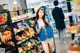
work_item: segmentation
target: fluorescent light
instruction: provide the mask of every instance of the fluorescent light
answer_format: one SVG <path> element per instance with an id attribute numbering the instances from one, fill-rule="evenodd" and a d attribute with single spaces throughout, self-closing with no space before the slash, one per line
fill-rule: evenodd
<path id="1" fill-rule="evenodd" d="M 17 4 L 17 0 L 14 0 L 14 4 Z"/>

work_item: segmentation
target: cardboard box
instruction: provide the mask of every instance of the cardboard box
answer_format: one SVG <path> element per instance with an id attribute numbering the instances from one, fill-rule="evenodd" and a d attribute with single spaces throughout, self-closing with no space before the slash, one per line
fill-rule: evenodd
<path id="1" fill-rule="evenodd" d="M 69 51 L 80 51 L 80 46 L 78 47 L 74 47 L 70 46 L 69 49 Z"/>

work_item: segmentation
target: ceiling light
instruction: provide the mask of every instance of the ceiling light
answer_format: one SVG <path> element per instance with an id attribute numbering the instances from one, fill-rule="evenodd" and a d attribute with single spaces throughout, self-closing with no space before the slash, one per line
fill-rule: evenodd
<path id="1" fill-rule="evenodd" d="M 14 0 L 14 4 L 17 4 L 17 0 Z"/>

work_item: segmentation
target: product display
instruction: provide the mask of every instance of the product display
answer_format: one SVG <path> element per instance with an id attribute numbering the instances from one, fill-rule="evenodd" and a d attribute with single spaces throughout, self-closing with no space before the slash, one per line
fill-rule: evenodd
<path id="1" fill-rule="evenodd" d="M 79 40 L 73 40 L 70 45 L 69 50 L 74 51 L 80 51 L 80 39 L 79 41 L 80 38 L 77 39 Z"/>
<path id="2" fill-rule="evenodd" d="M 30 52 L 30 51 L 34 53 L 36 52 L 36 53 L 39 53 L 42 50 L 42 46 L 41 43 L 39 42 L 39 40 L 36 40 L 36 39 L 32 38 L 20 44 L 19 44 L 19 47 L 18 47 L 19 53 L 21 53 L 21 52 Z M 33 52 L 33 49 L 35 52 Z M 37 38 L 37 37 L 36 37 Z M 38 42 L 39 42 L 39 43 Z"/>
<path id="3" fill-rule="evenodd" d="M 71 42 L 69 46 L 68 53 L 80 53 L 80 33 L 77 35 L 76 35 L 75 39 Z"/>
<path id="4" fill-rule="evenodd" d="M 4 23 L 2 23 L 3 24 L 2 26 L 0 25 L 0 42 L 1 43 L 0 46 L 0 47 L 5 49 L 5 52 L 7 53 L 7 52 L 15 52 L 15 44 L 14 44 L 13 37 L 12 36 L 14 36 L 12 35 L 13 34 L 10 26 L 7 25 L 7 20 L 5 20 L 3 21 Z M 7 19 L 7 17 L 6 16 L 9 16 L 6 14 L 4 16 Z M 2 20 L 3 18 L 1 19 Z M 5 24 L 6 23 L 6 24 Z"/>
<path id="5" fill-rule="evenodd" d="M 28 52 L 36 53 L 41 51 L 42 49 L 42 45 L 40 44 L 39 40 L 39 36 L 37 34 L 34 30 L 32 26 L 31 28 L 29 24 L 30 22 L 29 20 L 28 23 L 26 19 L 26 24 L 23 24 L 23 22 L 18 22 L 13 24 L 14 26 L 14 31 L 16 35 L 16 38 L 18 47 L 19 53 L 24 53 L 22 52 L 27 53 L 25 52 L 30 53 Z M 37 51 L 36 47 L 37 48 L 38 48 L 40 50 L 38 51 Z M 39 48 L 37 47 L 41 45 L 41 47 L 39 47 Z M 36 48 L 34 48 L 35 46 Z M 27 28 L 27 26 L 28 26 L 28 27 Z M 39 43 L 38 44 L 38 42 L 39 42 Z"/>
<path id="6" fill-rule="evenodd" d="M 74 26 L 67 26 L 68 31 L 72 34 L 75 33 L 76 33 L 80 30 L 80 26 L 79 23 L 75 23 Z"/>
<path id="7" fill-rule="evenodd" d="M 13 38 L 13 34 L 10 23 L 8 20 L 9 18 L 8 13 L 10 12 L 6 11 L 5 12 L 4 14 L 3 12 L 0 16 L 0 22 L 1 20 L 0 25 L 0 41 L 1 45 L 0 43 L 0 48 L 3 48 L 5 51 L 5 53 L 11 52 L 9 53 L 16 52 L 15 47 L 14 39 Z M 2 52 L 4 51 L 0 51 L 1 52 Z"/>
<path id="8" fill-rule="evenodd" d="M 80 53 L 80 25 L 79 21 L 75 21 L 77 22 L 74 22 L 74 26 L 67 26 L 68 31 L 72 34 L 76 34 L 75 37 L 74 41 L 73 39 L 69 46 L 69 47 L 68 51 L 69 49 L 68 53 Z"/>
<path id="9" fill-rule="evenodd" d="M 36 16 L 34 15 L 36 14 L 26 13 L 25 14 L 17 16 L 16 17 L 13 13 L 14 17 L 13 16 L 11 17 L 12 19 L 13 24 L 15 22 L 16 22 L 27 19 L 30 19 Z"/>
<path id="10" fill-rule="evenodd" d="M 6 18 L 7 21 L 4 23 L 2 24 L 4 24 L 3 27 L 0 25 L 1 39 L 1 45 L 2 47 L 0 48 L 4 48 L 6 51 L 6 53 L 10 53 L 8 52 L 12 53 L 16 53 L 14 52 L 21 53 L 42 53 L 43 51 L 43 47 L 40 41 L 40 36 L 39 38 L 38 32 L 37 34 L 34 24 L 35 26 L 35 19 L 34 21 L 35 15 L 36 14 L 26 13 L 25 14 L 17 16 L 15 15 L 12 17 L 9 16 L 9 17 L 8 16 L 8 15 L 5 14 L 4 18 L 5 17 L 7 16 L 8 18 Z M 53 48 L 54 50 L 55 52 L 55 44 Z M 55 27 L 55 22 L 54 25 Z"/>
<path id="11" fill-rule="evenodd" d="M 0 24 L 5 24 L 7 21 L 7 14 L 5 13 L 6 14 L 1 14 L 0 17 Z"/>

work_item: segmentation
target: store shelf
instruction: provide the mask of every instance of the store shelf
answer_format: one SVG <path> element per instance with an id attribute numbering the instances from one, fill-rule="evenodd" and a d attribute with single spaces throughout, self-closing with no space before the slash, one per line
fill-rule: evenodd
<path id="1" fill-rule="evenodd" d="M 16 35 L 24 31 L 25 30 L 21 30 L 15 33 Z"/>
<path id="2" fill-rule="evenodd" d="M 21 20 L 16 20 L 18 21 L 14 20 L 16 21 L 12 22 L 13 24 L 16 23 L 23 21 Z"/>
<path id="3" fill-rule="evenodd" d="M 27 27 L 23 27 L 25 28 L 19 29 L 18 30 L 16 33 L 17 34 L 22 32 L 27 29 L 29 28 Z"/>
<path id="4" fill-rule="evenodd" d="M 14 46 L 7 46 L 6 44 L 2 43 L 1 42 L 1 47 L 6 49 L 4 50 L 6 51 L 10 50 L 14 48 Z"/>
<path id="5" fill-rule="evenodd" d="M 35 47 L 37 47 L 38 43 L 39 44 L 41 43 L 39 42 L 36 44 L 35 44 L 28 49 L 28 50 L 22 52 L 27 52 L 31 50 Z M 39 51 L 42 52 L 44 50 Z"/>
<path id="6" fill-rule="evenodd" d="M 5 50 L 9 50 L 14 48 L 13 47 L 6 47 Z"/>
<path id="7" fill-rule="evenodd" d="M 5 10 L 0 10 L 0 14 L 5 13 L 9 12 Z"/>
<path id="8" fill-rule="evenodd" d="M 34 16 L 29 17 L 29 16 L 25 14 L 26 15 L 17 16 L 12 18 L 12 23 L 18 22 L 26 19 L 28 20 L 34 18 L 32 17 L 36 17 Z"/>
<path id="9" fill-rule="evenodd" d="M 11 51 L 12 52 L 12 51 L 16 51 L 18 53 L 18 50 L 17 50 L 17 45 L 16 45 L 15 37 L 12 36 L 16 36 L 14 35 L 13 27 L 12 27 L 12 20 L 11 20 L 10 12 L 6 10 L 5 11 L 0 11 L 0 14 L 4 14 L 4 13 L 7 13 L 7 15 L 6 15 L 7 17 L 6 17 L 7 20 L 3 21 L 3 22 L 5 22 L 5 24 L 0 24 L 0 25 L 2 28 L 1 28 L 2 30 L 0 30 L 0 31 L 3 31 L 3 32 L 8 30 L 8 31 L 11 31 L 10 34 L 9 33 L 4 34 L 6 35 L 5 38 L 3 37 L 4 38 L 4 41 L 1 42 L 1 48 L 4 48 L 5 49 L 5 53 L 6 53 L 6 51 Z M 10 37 L 12 37 L 12 39 L 11 39 L 13 41 L 7 43 L 8 40 L 7 39 L 8 38 L 8 34 L 9 34 Z M 9 26 L 9 27 L 7 27 L 8 29 L 6 29 L 6 26 Z M 10 30 L 10 29 L 12 29 Z M 5 43 L 4 42 L 5 41 Z M 11 43 L 11 42 L 13 42 Z M 12 44 L 12 43 L 14 43 Z M 4 18 L 5 18 L 5 17 Z M 5 21 L 6 21 L 6 22 Z M 3 26 L 3 27 L 2 26 Z M 4 26 L 5 26 L 5 27 Z M 9 29 L 9 30 L 8 29 Z M 10 39 L 10 38 L 9 38 Z M 9 40 L 10 41 L 10 40 Z M 11 46 L 12 45 L 12 46 Z"/>
<path id="10" fill-rule="evenodd" d="M 0 24 L 0 26 L 3 26 L 8 24 L 6 23 L 4 24 Z"/>
<path id="11" fill-rule="evenodd" d="M 29 28 L 27 27 L 26 27 L 22 29 L 17 29 L 19 30 L 15 33 L 16 35 L 22 32 L 27 29 Z"/>
<path id="12" fill-rule="evenodd" d="M 33 36 L 28 38 L 27 38 L 17 43 L 18 45 L 24 42 L 29 40 L 29 39 L 33 38 Z"/>
<path id="13" fill-rule="evenodd" d="M 18 45 L 30 39 L 31 38 L 27 38 L 17 43 Z"/>

